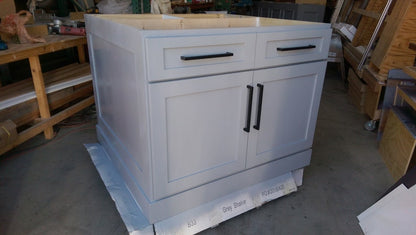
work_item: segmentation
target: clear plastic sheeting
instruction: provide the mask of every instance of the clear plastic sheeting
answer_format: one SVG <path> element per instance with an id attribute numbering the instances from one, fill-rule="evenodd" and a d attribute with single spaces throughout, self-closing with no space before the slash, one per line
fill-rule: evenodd
<path id="1" fill-rule="evenodd" d="M 132 197 L 123 179 L 114 166 L 104 149 L 100 144 L 97 143 L 93 144 L 86 144 L 84 145 L 89 153 L 91 158 L 107 189 L 116 206 L 127 229 L 129 234 L 140 235 L 145 235 L 149 234 L 153 235 L 153 226 L 150 224 L 142 213 L 139 206 Z"/>
<path id="2" fill-rule="evenodd" d="M 130 235 L 137 235 L 158 234 L 162 235 L 173 234 L 189 235 L 197 233 L 214 226 L 273 200 L 296 191 L 298 185 L 302 184 L 301 180 L 303 176 L 303 169 L 299 169 L 251 186 L 224 196 L 220 198 L 183 212 L 174 216 L 158 222 L 153 225 L 149 223 L 141 211 L 140 207 L 135 201 L 126 186 L 123 179 L 120 175 L 102 146 L 98 144 L 86 144 L 85 146 L 90 154 L 92 160 L 96 167 L 122 218 Z"/>

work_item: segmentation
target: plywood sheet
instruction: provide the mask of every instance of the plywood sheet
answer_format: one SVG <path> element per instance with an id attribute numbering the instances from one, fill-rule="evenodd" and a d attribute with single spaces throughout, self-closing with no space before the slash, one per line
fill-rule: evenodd
<path id="1" fill-rule="evenodd" d="M 416 138 L 414 134 L 406 126 L 406 124 L 400 116 L 403 116 L 402 112 L 397 109 L 392 109 L 389 113 L 386 125 L 384 131 L 383 136 L 381 140 L 379 150 L 381 154 L 383 159 L 392 175 L 396 180 L 403 176 L 406 172 L 409 166 L 409 164 L 414 154 L 415 147 L 416 143 Z"/>

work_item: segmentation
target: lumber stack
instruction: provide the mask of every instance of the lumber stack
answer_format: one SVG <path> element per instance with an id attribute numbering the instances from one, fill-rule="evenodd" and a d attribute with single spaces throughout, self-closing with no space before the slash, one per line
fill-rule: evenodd
<path id="1" fill-rule="evenodd" d="M 401 1 L 396 1 L 391 14 L 376 46 L 371 57 L 370 68 L 375 71 L 381 76 L 386 77 L 390 69 L 397 68 L 401 69 L 407 66 L 413 66 L 415 61 L 416 51 L 409 48 L 410 43 L 416 39 L 416 1 L 412 0 L 403 0 Z"/>
<path id="2" fill-rule="evenodd" d="M 354 8 L 351 12 L 356 14 L 361 14 L 361 19 L 358 24 L 356 33 L 352 42 L 344 42 L 343 46 L 345 59 L 351 66 L 353 70 L 351 72 L 355 73 L 352 77 L 356 76 L 368 86 L 362 98 L 364 99 L 362 107 L 360 111 L 364 110 L 371 120 L 379 120 L 381 115 L 381 110 L 382 96 L 387 78 L 388 71 L 391 69 L 403 69 L 415 64 L 416 51 L 410 49 L 412 44 L 416 41 L 416 1 L 412 0 L 394 1 L 389 9 L 387 18 L 384 22 L 376 38 L 376 44 L 373 46 L 374 50 L 370 51 L 370 57 L 363 69 L 359 69 L 358 65 L 371 38 L 380 16 L 388 0 L 370 0 L 365 9 Z M 353 90 L 348 92 L 351 94 L 357 94 L 357 88 L 356 83 L 348 88 Z"/>

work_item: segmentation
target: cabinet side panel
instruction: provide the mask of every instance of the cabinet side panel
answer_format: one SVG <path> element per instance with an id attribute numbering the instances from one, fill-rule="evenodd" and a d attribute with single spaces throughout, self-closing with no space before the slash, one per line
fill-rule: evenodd
<path id="1" fill-rule="evenodd" d="M 104 133 L 120 159 L 124 162 L 127 169 L 143 188 L 147 195 L 151 197 L 149 169 L 149 161 L 147 136 L 145 104 L 145 89 L 139 89 L 138 75 L 136 66 L 138 63 L 135 51 L 124 48 L 94 34 L 89 36 L 93 45 L 92 52 L 94 56 L 95 80 L 96 101 L 100 107 L 98 115 L 98 124 L 105 131 Z"/>

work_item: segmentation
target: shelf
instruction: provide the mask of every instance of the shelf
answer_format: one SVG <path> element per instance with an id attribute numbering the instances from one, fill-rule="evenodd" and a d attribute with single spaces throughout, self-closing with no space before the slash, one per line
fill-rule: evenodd
<path id="1" fill-rule="evenodd" d="M 388 117 L 385 130 L 379 146 L 381 155 L 391 173 L 395 179 L 398 179 L 404 175 L 408 169 L 415 165 L 416 157 L 415 153 L 416 137 L 416 128 L 414 111 L 405 108 L 393 107 Z"/>
<path id="2" fill-rule="evenodd" d="M 410 76 L 415 79 L 416 79 L 416 67 L 410 66 L 408 66 L 404 68 L 403 71 L 405 72 Z"/>
<path id="3" fill-rule="evenodd" d="M 398 93 L 415 111 L 416 109 L 416 87 L 412 86 L 413 87 L 399 87 L 398 89 Z"/>
<path id="4" fill-rule="evenodd" d="M 43 74 L 45 83 L 45 89 L 47 94 L 90 81 L 93 79 L 90 72 L 90 67 L 88 63 L 84 63 L 82 64 L 73 64 L 56 69 Z M 33 82 L 31 78 L 6 86 L 0 88 L 0 110 L 4 109 L 23 102 L 36 98 L 36 94 L 34 90 Z"/>

